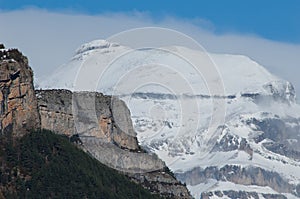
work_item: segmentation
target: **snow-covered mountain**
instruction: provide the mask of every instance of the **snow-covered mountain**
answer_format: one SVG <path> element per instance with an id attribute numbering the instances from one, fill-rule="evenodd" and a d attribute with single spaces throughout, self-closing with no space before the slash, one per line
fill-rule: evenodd
<path id="1" fill-rule="evenodd" d="M 174 172 L 180 180 L 184 181 L 195 198 L 300 198 L 300 105 L 296 103 L 296 96 L 293 86 L 288 82 L 272 75 L 262 66 L 247 57 L 239 55 L 215 54 L 176 46 L 153 49 L 149 48 L 141 49 L 134 49 L 102 40 L 97 40 L 80 46 L 69 63 L 63 65 L 53 74 L 43 81 L 37 83 L 40 88 L 66 88 L 72 90 L 96 90 L 106 94 L 117 95 L 125 101 L 131 110 L 132 119 L 140 144 L 148 150 L 157 154 Z"/>

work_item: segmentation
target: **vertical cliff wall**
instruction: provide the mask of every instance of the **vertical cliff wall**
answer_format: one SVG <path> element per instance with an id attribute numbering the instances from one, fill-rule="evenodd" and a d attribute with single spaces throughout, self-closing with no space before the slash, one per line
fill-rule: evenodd
<path id="1" fill-rule="evenodd" d="M 38 99 L 38 105 L 41 118 L 41 122 L 42 128 L 51 130 L 55 132 L 65 134 L 70 136 L 78 133 L 82 137 L 93 137 L 101 140 L 105 143 L 113 143 L 121 148 L 125 148 L 129 150 L 139 150 L 139 148 L 135 133 L 133 130 L 129 111 L 124 102 L 117 99 L 113 100 L 111 96 L 106 96 L 100 93 L 85 92 L 73 93 L 67 90 L 37 90 L 36 95 Z M 114 102 L 116 108 L 112 108 L 112 101 Z"/>
<path id="2" fill-rule="evenodd" d="M 37 102 L 33 86 L 33 70 L 29 67 L 27 58 L 20 53 L 17 49 L 4 49 L 4 46 L 2 44 L 0 51 L 0 130 L 1 134 L 5 134 L 7 132 L 12 132 L 14 137 L 19 137 L 32 130 L 40 129 L 40 120 L 38 111 L 37 106 Z"/>

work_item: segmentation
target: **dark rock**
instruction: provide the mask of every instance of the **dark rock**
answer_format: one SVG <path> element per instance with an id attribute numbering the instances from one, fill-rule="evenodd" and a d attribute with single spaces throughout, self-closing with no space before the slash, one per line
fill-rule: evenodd
<path id="1" fill-rule="evenodd" d="M 254 192 L 238 191 L 230 190 L 226 190 L 228 191 L 223 191 L 207 192 L 201 193 L 201 199 L 205 199 L 216 198 L 215 196 L 220 197 L 218 198 L 223 198 L 224 195 L 226 198 L 235 199 L 259 199 L 259 195 L 258 194 Z M 286 199 L 288 198 L 283 195 L 279 194 L 262 194 L 263 197 L 267 199 Z"/>
<path id="2" fill-rule="evenodd" d="M 191 197 L 189 192 L 185 186 L 181 183 L 174 177 L 173 176 L 168 174 L 166 171 L 162 170 L 163 171 L 157 171 L 146 173 L 131 174 L 127 174 L 132 180 L 136 182 L 141 184 L 144 188 L 148 189 L 153 193 L 161 193 L 160 195 L 166 198 L 175 199 L 189 199 L 193 198 Z"/>
<path id="3" fill-rule="evenodd" d="M 244 151 L 250 155 L 250 159 L 252 158 L 253 154 L 253 150 L 250 146 L 248 142 L 245 138 L 241 138 L 236 135 L 233 135 L 229 133 L 226 133 L 221 139 L 221 140 L 216 143 L 213 149 L 213 151 L 222 151 L 224 152 L 237 150 Z"/>
<path id="4" fill-rule="evenodd" d="M 227 165 L 221 168 L 215 167 L 208 167 L 204 169 L 200 168 L 194 168 L 193 170 L 183 173 L 179 173 L 175 175 L 180 181 L 184 182 L 189 185 L 196 185 L 200 183 L 205 183 L 209 179 L 214 179 L 218 181 L 227 181 L 235 183 L 235 184 L 248 185 L 268 186 L 280 193 L 292 193 L 296 189 L 295 185 L 290 184 L 283 178 L 279 174 L 275 172 L 268 171 L 258 167 L 251 167 L 243 168 L 239 166 L 233 165 Z"/>
<path id="5" fill-rule="evenodd" d="M 297 161 L 300 161 L 300 152 L 291 148 L 286 146 L 286 145 L 279 143 L 263 143 L 263 146 L 267 149 L 275 153 L 286 156 L 287 157 L 291 158 Z"/>

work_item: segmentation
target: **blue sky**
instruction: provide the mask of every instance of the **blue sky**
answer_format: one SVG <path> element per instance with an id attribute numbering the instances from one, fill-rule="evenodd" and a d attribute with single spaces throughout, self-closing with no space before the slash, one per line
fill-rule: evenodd
<path id="1" fill-rule="evenodd" d="M 235 32 L 247 34 L 253 34 L 267 39 L 292 43 L 300 43 L 300 1 L 294 0 L 288 0 L 284 1 L 278 0 L 228 0 L 224 1 L 220 0 L 192 0 L 188 1 L 178 0 L 177 1 L 171 0 L 157 1 L 153 0 L 149 1 L 133 0 L 126 1 L 122 0 L 117 1 L 81 0 L 76 1 L 68 0 L 55 1 L 53 0 L 44 1 L 38 0 L 0 0 L 0 9 L 6 11 L 28 8 L 41 8 L 50 11 L 74 13 L 81 13 L 91 15 L 97 15 L 105 13 L 118 12 L 124 13 L 139 12 L 145 13 L 155 20 L 159 20 L 166 16 L 170 16 L 190 20 L 197 24 L 198 19 L 207 21 L 207 25 L 214 33 L 219 34 L 230 32 Z"/>
<path id="2" fill-rule="evenodd" d="M 173 29 L 193 38 L 209 52 L 246 55 L 260 64 L 272 73 L 293 83 L 299 96 L 300 90 L 299 68 L 300 62 L 300 0 L 294 0 L 204 0 L 192 0 L 188 1 L 178 0 L 163 0 L 159 1 L 153 0 L 122 0 L 118 1 L 82 0 L 75 1 L 69 0 L 0 0 L 0 27 L 6 27 L 0 30 L 0 43 L 4 43 L 8 47 L 15 47 L 20 49 L 28 56 L 31 65 L 35 72 L 35 79 L 42 79 L 69 60 L 73 56 L 75 49 L 84 43 L 96 39 L 106 39 L 113 35 L 129 29 L 153 26 Z"/>

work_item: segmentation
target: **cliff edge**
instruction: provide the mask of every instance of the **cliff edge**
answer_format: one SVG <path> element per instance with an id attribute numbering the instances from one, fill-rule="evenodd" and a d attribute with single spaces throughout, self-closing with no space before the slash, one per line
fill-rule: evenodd
<path id="1" fill-rule="evenodd" d="M 139 145 L 132 124 L 129 110 L 123 101 L 111 96 L 107 96 L 96 92 L 79 92 L 73 93 L 67 90 L 34 90 L 33 81 L 33 70 L 29 67 L 27 58 L 20 52 L 16 49 L 6 49 L 0 44 L 0 132 L 3 137 L 10 133 L 13 138 L 20 138 L 32 131 L 43 129 L 47 129 L 68 136 L 70 141 L 76 142 L 78 146 L 100 162 L 125 174 L 128 178 L 154 193 L 166 198 L 191 198 L 187 188 L 175 178 L 166 166 L 164 162 L 155 155 L 147 153 Z"/>
<path id="2" fill-rule="evenodd" d="M 0 133 L 5 134 L 11 131 L 14 137 L 20 137 L 22 136 L 31 130 L 36 130 L 40 128 L 40 119 L 37 107 L 37 102 L 34 90 L 33 83 L 33 72 L 29 65 L 26 57 L 20 52 L 16 49 L 5 49 L 4 45 L 0 45 Z"/>

